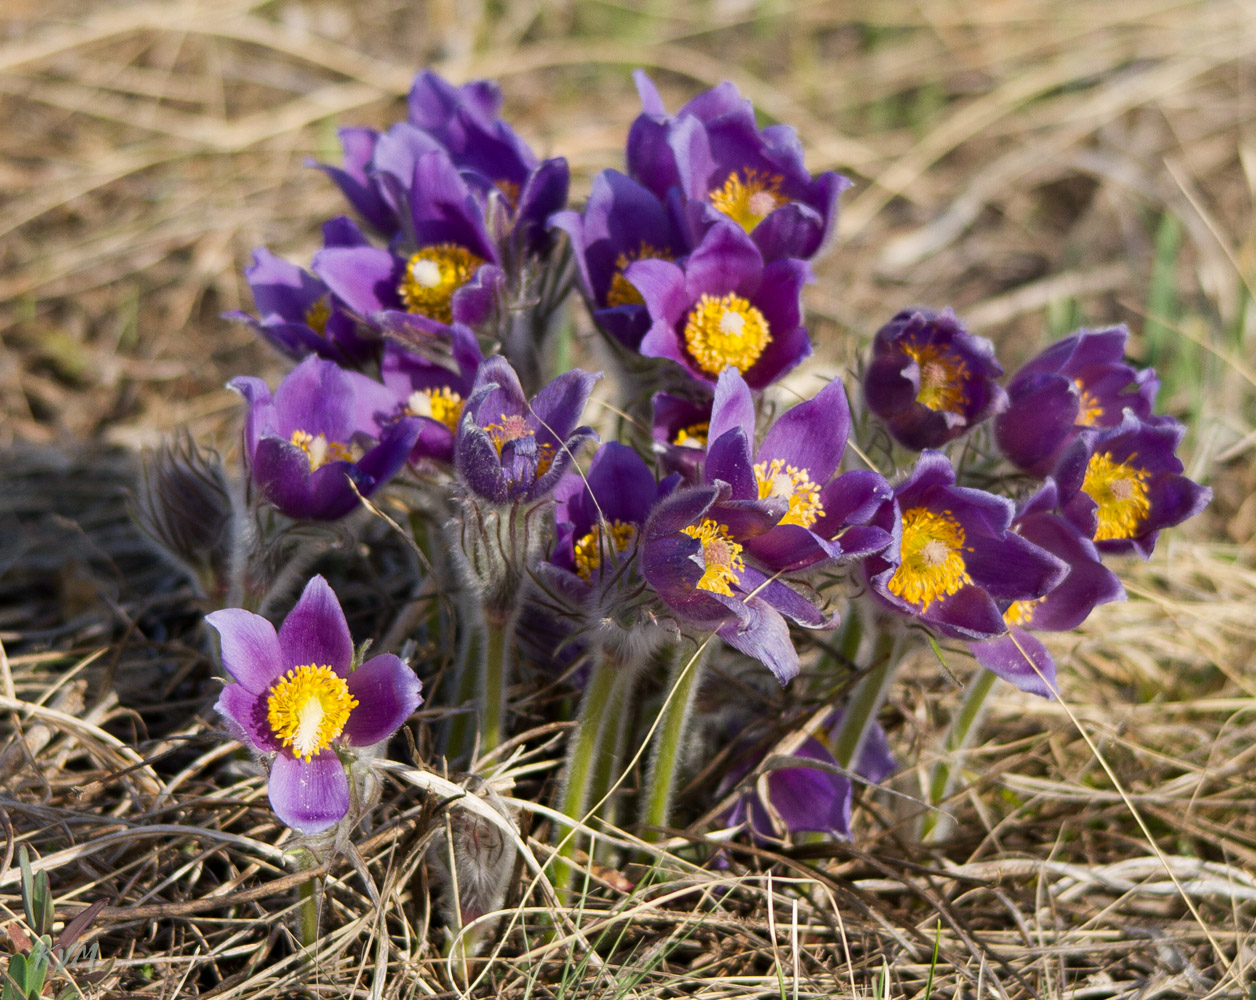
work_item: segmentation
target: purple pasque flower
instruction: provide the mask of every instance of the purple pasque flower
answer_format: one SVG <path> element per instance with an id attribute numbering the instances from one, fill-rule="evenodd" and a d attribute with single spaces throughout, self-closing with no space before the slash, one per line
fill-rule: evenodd
<path id="1" fill-rule="evenodd" d="M 389 202 L 398 212 L 400 232 L 388 250 L 370 246 L 330 247 L 316 254 L 312 269 L 345 304 L 350 311 L 369 324 L 387 332 L 422 336 L 445 335 L 453 322 L 475 327 L 493 313 L 504 277 L 478 201 L 444 150 L 411 126 L 401 124 L 378 138 L 374 159 L 376 175 Z"/>
<path id="2" fill-rule="evenodd" d="M 1003 618 L 1008 628 L 1008 634 L 979 642 L 971 642 L 967 645 L 982 666 L 1027 692 L 1053 698 L 1056 687 L 1056 666 L 1045 646 L 1030 633 L 1037 631 L 1070 631 L 1080 625 L 1097 605 L 1126 599 L 1119 578 L 1103 565 L 1095 545 L 1058 512 L 1058 490 L 1054 481 L 1050 479 L 1022 504 L 1012 526 L 1015 533 L 1066 563 L 1068 573 L 1044 596 L 1035 600 L 1014 600 L 1003 609 Z"/>
<path id="3" fill-rule="evenodd" d="M 349 316 L 324 282 L 309 272 L 276 256 L 264 248 L 254 250 L 253 263 L 244 272 L 253 294 L 259 317 L 236 311 L 225 313 L 226 318 L 246 321 L 265 339 L 289 358 L 299 361 L 312 353 L 344 365 L 359 363 L 372 355 L 376 345 L 358 334 L 356 321 Z M 365 245 L 366 241 L 348 219 L 335 219 L 324 225 L 325 244 L 329 246 Z"/>
<path id="4" fill-rule="evenodd" d="M 1048 476 L 1065 450 L 1084 428 L 1108 429 L 1120 424 L 1127 407 L 1141 420 L 1150 420 L 1159 382 L 1154 369 L 1136 369 L 1123 361 L 1128 329 L 1123 325 L 1097 331 L 1081 330 L 1051 345 L 1017 372 L 1008 385 L 1009 406 L 995 420 L 996 441 L 1006 457 L 1035 476 Z"/>
<path id="5" fill-rule="evenodd" d="M 249 409 L 245 425 L 244 444 L 251 477 L 264 498 L 286 516 L 300 520 L 335 520 L 349 513 L 360 504 L 356 492 L 367 497 L 401 468 L 423 428 L 420 419 L 408 417 L 379 426 L 377 418 L 391 412 L 395 404 L 387 388 L 363 375 L 343 370 L 332 362 L 311 355 L 295 367 L 272 393 L 263 379 L 247 376 L 236 377 L 228 385 L 246 399 Z"/>
<path id="6" fill-rule="evenodd" d="M 1057 462 L 1055 477 L 1059 485 L 1061 512 L 1085 535 L 1094 540 L 1100 552 L 1112 554 L 1136 553 L 1145 559 L 1151 556 L 1160 530 L 1180 523 L 1201 512 L 1211 499 L 1212 491 L 1182 475 L 1183 465 L 1174 453 L 1186 430 L 1176 419 L 1160 417 L 1143 422 L 1130 408 L 1117 426 L 1104 430 L 1084 429 Z"/>
<path id="7" fill-rule="evenodd" d="M 669 472 L 679 473 L 686 484 L 697 484 L 701 479 L 701 468 L 705 459 L 713 401 L 704 384 L 695 383 L 701 390 L 698 399 L 683 398 L 666 393 L 656 393 L 652 398 L 653 415 L 652 424 L 653 449 L 663 468 Z"/>
<path id="8" fill-rule="evenodd" d="M 342 128 L 338 133 L 343 151 L 343 167 L 335 167 L 327 164 L 311 163 L 330 177 L 353 207 L 367 223 L 380 233 L 388 237 L 396 234 L 399 222 L 395 207 L 387 200 L 373 172 L 373 161 L 380 134 L 377 130 L 366 128 Z"/>
<path id="9" fill-rule="evenodd" d="M 942 453 L 925 449 L 909 477 L 894 490 L 894 502 L 882 506 L 872 521 L 893 534 L 892 545 L 863 561 L 870 588 L 883 604 L 954 639 L 987 639 L 1007 632 L 1001 608 L 1014 601 L 1031 601 L 1044 597 L 1067 574 L 1066 562 L 1011 530 L 1014 508 L 1011 500 L 976 489 L 956 486 L 955 469 Z"/>
<path id="10" fill-rule="evenodd" d="M 350 798 L 347 775 L 338 751 L 372 747 L 388 739 L 422 702 L 420 679 L 394 654 L 380 654 L 355 667 L 352 638 L 337 597 L 322 576 L 313 577 L 277 632 L 266 618 L 242 609 L 219 610 L 205 617 L 220 635 L 222 665 L 233 681 L 223 688 L 215 707 L 235 736 L 255 753 L 270 761 L 268 796 L 278 819 L 303 834 L 315 834 L 335 825 L 348 813 Z"/>
<path id="11" fill-rule="evenodd" d="M 777 843 L 803 833 L 816 832 L 842 839 L 849 839 L 853 784 L 829 748 L 837 737 L 842 712 L 837 709 L 818 725 L 815 735 L 808 736 L 788 755 L 772 752 L 760 764 L 738 768 L 721 784 L 728 790 L 741 783 L 755 766 L 763 772 L 751 783 L 724 818 L 728 826 L 743 825 L 760 843 Z M 854 771 L 869 783 L 880 784 L 898 768 L 881 725 L 871 723 Z"/>
<path id="12" fill-rule="evenodd" d="M 573 459 L 575 451 L 586 441 L 598 437 L 590 427 L 576 425 L 593 386 L 602 376 L 578 370 L 567 371 L 548 384 L 529 402 L 523 392 L 517 374 L 505 358 L 495 354 L 481 364 L 463 410 L 454 445 L 455 464 L 461 480 L 471 493 L 498 505 L 537 500 L 552 493 Z"/>
<path id="13" fill-rule="evenodd" d="M 428 345 L 428 353 L 421 354 L 393 341 L 385 343 L 381 365 L 381 378 L 385 386 L 400 403 L 399 416 L 421 418 L 423 429 L 410 455 L 412 463 L 427 458 L 443 463 L 452 463 L 455 436 L 464 404 L 471 392 L 478 370 L 484 359 L 477 339 L 471 329 L 454 323 L 449 339 L 448 352 L 435 353 L 436 343 Z"/>
<path id="14" fill-rule="evenodd" d="M 809 628 L 829 628 L 834 623 L 801 595 L 779 580 L 772 579 L 746 560 L 743 539 L 736 534 L 745 522 L 735 505 L 723 506 L 731 497 L 728 483 L 720 482 L 675 490 L 657 503 L 645 525 L 639 558 L 644 576 L 684 629 L 700 631 L 712 630 L 733 647 L 765 664 L 783 685 L 799 673 L 800 665 L 785 617 Z"/>
<path id="15" fill-rule="evenodd" d="M 814 178 L 804 167 L 802 145 L 793 129 L 784 125 L 758 129 L 751 103 L 741 98 L 734 85 L 726 82 L 694 98 L 674 116 L 668 116 L 655 86 L 642 71 L 634 74 L 644 109 L 630 130 L 627 149 L 629 172 L 662 200 L 675 188 L 682 192 L 686 207 L 683 214 L 691 243 L 697 243 L 708 228 L 719 220 L 730 219 L 750 235 L 766 260 L 813 258 L 828 244 L 835 230 L 838 198 L 850 181 L 830 170 Z"/>
<path id="16" fill-rule="evenodd" d="M 1006 393 L 993 380 L 1003 374 L 990 340 L 970 335 L 949 308 L 939 312 L 928 310 L 903 310 L 876 333 L 872 359 L 864 378 L 864 396 L 867 409 L 885 421 L 893 437 L 911 450 L 940 447 L 1006 407 Z"/>
<path id="17" fill-rule="evenodd" d="M 736 368 L 753 390 L 763 389 L 812 353 L 808 332 L 801 324 L 801 289 L 811 275 L 806 262 L 789 258 L 765 264 L 759 250 L 739 226 L 726 222 L 711 226 L 697 248 L 679 264 L 655 258 L 630 263 L 624 277 L 642 293 L 652 324 L 639 345 L 643 356 L 668 358 L 684 367 L 694 377 L 712 383 L 727 366 Z"/>
<path id="18" fill-rule="evenodd" d="M 596 324 L 626 347 L 636 351 L 650 326 L 650 314 L 638 289 L 626 279 L 624 272 L 633 261 L 653 258 L 674 261 L 688 250 L 662 201 L 650 190 L 616 170 L 604 170 L 595 179 L 583 214 L 569 210 L 553 215 L 550 224 L 568 233 L 585 293 Z"/>
<path id="19" fill-rule="evenodd" d="M 886 547 L 892 538 L 884 528 L 866 523 L 893 494 L 887 482 L 877 473 L 864 469 L 836 475 L 847 444 L 851 420 L 843 384 L 835 378 L 814 397 L 792 408 L 775 421 L 755 451 L 755 406 L 749 387 L 734 368 L 721 373 L 715 391 L 703 472 L 705 482 L 723 481 L 731 487 L 724 519 L 737 518 L 737 533 L 748 554 L 773 572 L 785 572 L 862 557 Z"/>

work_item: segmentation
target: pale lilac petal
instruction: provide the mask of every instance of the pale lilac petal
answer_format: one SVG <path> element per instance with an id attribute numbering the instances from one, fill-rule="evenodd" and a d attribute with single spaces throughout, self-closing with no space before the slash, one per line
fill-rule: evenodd
<path id="1" fill-rule="evenodd" d="M 281 652 L 280 641 L 272 624 L 261 616 L 242 609 L 223 609 L 207 615 L 205 620 L 219 632 L 223 667 L 244 689 L 256 695 L 265 692 L 286 669 Z"/>
<path id="2" fill-rule="evenodd" d="M 347 814 L 350 802 L 348 784 L 344 768 L 336 754 L 330 750 L 324 750 L 309 762 L 281 753 L 274 758 L 269 778 L 269 799 L 276 816 L 288 826 L 304 834 L 318 833 L 334 825 Z"/>
<path id="3" fill-rule="evenodd" d="M 369 746 L 389 738 L 422 702 L 420 680 L 408 666 L 395 655 L 382 654 L 367 661 L 351 674 L 347 680 L 349 692 L 358 702 L 347 720 L 342 734 L 345 743 L 355 746 Z"/>

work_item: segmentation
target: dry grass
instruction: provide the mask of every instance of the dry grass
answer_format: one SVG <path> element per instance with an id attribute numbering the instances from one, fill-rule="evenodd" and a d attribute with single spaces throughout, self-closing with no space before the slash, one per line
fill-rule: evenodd
<path id="1" fill-rule="evenodd" d="M 1245 995 L 1256 958 L 1256 736 L 1253 367 L 1256 9 L 1238 0 L 995 3 L 714 0 L 686 5 L 596 2 L 486 4 L 216 0 L 100 5 L 22 0 L 0 14 L 0 444 L 9 446 L 0 495 L 0 927 L 21 917 L 15 845 L 29 845 L 51 877 L 60 919 L 109 898 L 87 936 L 105 959 L 70 970 L 90 996 L 832 997 L 1184 997 Z M 239 272 L 256 244 L 299 259 L 314 249 L 318 220 L 341 210 L 335 192 L 305 159 L 335 159 L 335 126 L 389 121 L 416 68 L 430 65 L 458 80 L 488 74 L 504 81 L 510 115 L 537 147 L 570 157 L 581 191 L 599 168 L 620 163 L 624 131 L 637 107 L 627 70 L 652 69 L 672 103 L 728 76 L 770 117 L 799 127 L 812 169 L 842 168 L 859 182 L 845 200 L 842 237 L 807 299 L 821 355 L 850 366 L 858 345 L 901 305 L 952 305 L 1014 365 L 1073 324 L 1130 323 L 1136 353 L 1167 373 L 1168 408 L 1192 422 L 1190 471 L 1217 490 L 1206 522 L 1165 541 L 1151 564 L 1123 567 L 1131 597 L 1056 644 L 1067 708 L 1002 693 L 964 767 L 968 785 L 947 805 L 955 830 L 946 843 L 922 848 L 913 838 L 917 796 L 958 692 L 924 656 L 906 672 L 885 715 L 902 760 L 919 760 L 890 794 L 863 795 L 852 845 L 809 844 L 775 854 L 730 843 L 727 869 L 701 867 L 711 848 L 676 838 L 644 868 L 608 873 L 580 909 L 563 915 L 539 892 L 525 897 L 493 957 L 463 969 L 441 957 L 419 849 L 438 818 L 437 798 L 398 773 L 357 853 L 327 871 L 322 943 L 310 964 L 288 932 L 296 882 L 259 776 L 240 765 L 210 719 L 214 687 L 191 589 L 152 557 L 127 520 L 119 491 L 133 476 L 132 448 L 182 424 L 229 447 L 238 405 L 220 386 L 234 374 L 279 370 L 249 332 L 216 317 L 249 301 Z M 383 634 L 407 595 L 400 556 L 384 544 L 331 557 L 357 635 Z M 541 854 L 546 817 L 533 815 L 534 850 Z"/>

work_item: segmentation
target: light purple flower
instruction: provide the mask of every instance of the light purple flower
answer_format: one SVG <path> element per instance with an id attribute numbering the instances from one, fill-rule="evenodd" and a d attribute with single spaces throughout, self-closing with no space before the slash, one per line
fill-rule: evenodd
<path id="1" fill-rule="evenodd" d="M 589 395 L 600 375 L 573 369 L 546 385 L 529 403 L 514 370 L 503 356 L 492 356 L 480 366 L 470 395 L 465 403 L 455 442 L 455 464 L 462 482 L 474 494 L 496 504 L 532 501 L 552 493 L 570 464 L 576 450 L 586 441 L 597 439 L 590 427 L 576 425 Z"/>
<path id="2" fill-rule="evenodd" d="M 243 441 L 252 479 L 265 499 L 284 514 L 297 520 L 333 520 L 345 516 L 360 504 L 350 482 L 362 496 L 368 496 L 400 469 L 423 428 L 421 420 L 411 417 L 389 423 L 381 429 L 377 421 L 392 412 L 396 403 L 386 388 L 363 375 L 341 369 L 332 362 L 311 355 L 284 378 L 273 394 L 262 378 L 239 376 L 228 384 L 244 398 L 249 406 Z"/>
<path id="3" fill-rule="evenodd" d="M 737 369 L 754 390 L 765 388 L 811 354 L 809 334 L 801 324 L 801 289 L 811 276 L 805 261 L 790 259 L 765 264 L 759 249 L 738 226 L 725 222 L 712 227 L 692 254 L 679 264 L 654 258 L 632 262 L 624 275 L 642 294 L 652 322 L 639 347 L 643 356 L 668 358 L 684 367 L 692 376 L 712 383 L 729 365 Z"/>
<path id="4" fill-rule="evenodd" d="M 347 623 L 335 594 L 320 575 L 309 581 L 302 595 L 277 632 L 269 620 L 243 609 L 226 609 L 209 614 L 205 620 L 219 632 L 223 667 L 234 682 L 224 686 L 216 707 L 235 736 L 270 764 L 269 799 L 278 819 L 302 833 L 313 834 L 329 828 L 345 816 L 350 804 L 348 781 L 338 748 L 368 748 L 388 739 L 421 703 L 421 681 L 395 654 L 381 654 L 354 668 L 354 649 Z"/>
<path id="5" fill-rule="evenodd" d="M 938 448 L 1006 407 L 1005 391 L 992 380 L 1003 374 L 990 341 L 969 334 L 950 309 L 938 313 L 928 310 L 904 310 L 876 333 L 872 360 L 864 377 L 864 395 L 867 409 L 885 421 L 894 438 L 910 449 Z"/>
<path id="6" fill-rule="evenodd" d="M 1063 453 L 1085 428 L 1107 429 L 1119 425 L 1127 408 L 1140 420 L 1149 421 L 1159 382 L 1153 369 L 1138 370 L 1123 361 L 1128 329 L 1122 325 L 1098 331 L 1082 330 L 1051 345 L 1017 372 L 1008 385 L 1009 406 L 995 421 L 997 443 L 1008 459 L 1036 476 L 1048 476 Z"/>

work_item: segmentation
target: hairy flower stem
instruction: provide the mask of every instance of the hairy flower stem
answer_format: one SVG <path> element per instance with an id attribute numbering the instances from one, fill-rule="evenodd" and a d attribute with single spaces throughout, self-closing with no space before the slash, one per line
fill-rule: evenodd
<path id="1" fill-rule="evenodd" d="M 589 797 L 596 805 L 597 813 L 611 828 L 617 824 L 620 798 L 615 792 L 621 777 L 621 765 L 625 758 L 624 752 L 632 718 L 630 696 L 635 688 L 638 672 L 635 665 L 618 673 L 605 713 L 604 731 L 600 736 L 602 748 L 595 761 L 595 768 Z"/>
<path id="2" fill-rule="evenodd" d="M 971 745 L 989 698 L 999 678 L 989 670 L 979 669 L 967 688 L 959 710 L 952 720 L 943 745 L 944 753 L 931 772 L 928 795 L 928 804 L 938 808 L 952 790 L 955 776 L 954 759 Z M 944 813 L 931 811 L 923 816 L 921 831 L 921 841 L 944 839 L 951 825 L 949 818 Z"/>
<path id="3" fill-rule="evenodd" d="M 647 840 L 660 840 L 669 818 L 672 800 L 680 769 L 692 706 L 704 664 L 704 646 L 693 655 L 676 657 L 670 679 L 668 698 L 663 705 L 651 764 L 642 820 L 642 836 Z"/>
<path id="4" fill-rule="evenodd" d="M 504 616 L 490 613 L 486 610 L 484 625 L 484 646 L 480 677 L 481 710 L 480 729 L 480 756 L 487 754 L 501 745 L 505 729 L 506 695 L 510 666 L 510 648 L 513 642 L 515 617 L 512 613 Z"/>
<path id="5" fill-rule="evenodd" d="M 848 770 L 853 769 L 866 742 L 868 732 L 883 703 L 898 665 L 899 633 L 893 628 L 880 632 L 875 642 L 871 667 L 855 686 L 844 708 L 832 751 L 835 759 L 840 766 Z"/>
<path id="6" fill-rule="evenodd" d="M 484 629 L 480 619 L 481 611 L 477 601 L 463 600 L 461 604 L 457 665 L 456 704 L 464 709 L 451 716 L 445 742 L 445 753 L 448 761 L 469 766 L 476 736 L 479 711 L 474 708 L 478 703 L 478 686 L 480 682 L 480 666 L 484 641 Z"/>
<path id="7" fill-rule="evenodd" d="M 561 812 L 579 822 L 583 822 L 591 791 L 591 780 L 595 774 L 596 764 L 606 752 L 606 736 L 615 729 L 615 720 L 610 717 L 608 710 L 622 667 L 614 657 L 603 650 L 599 654 L 581 705 L 578 727 L 568 755 L 566 781 L 560 805 Z M 569 861 L 576 856 L 579 827 L 572 827 L 559 843 L 558 856 L 562 861 Z M 562 882 L 574 878 L 575 870 L 569 866 L 561 866 L 558 877 Z"/>
<path id="8" fill-rule="evenodd" d="M 317 940 L 318 932 L 318 899 L 320 883 L 320 876 L 315 876 L 298 885 L 298 933 L 302 946 L 308 950 L 312 950 Z M 299 870 L 307 871 L 317 866 L 318 861 L 313 851 L 306 848 L 297 848 L 294 852 Z"/>

